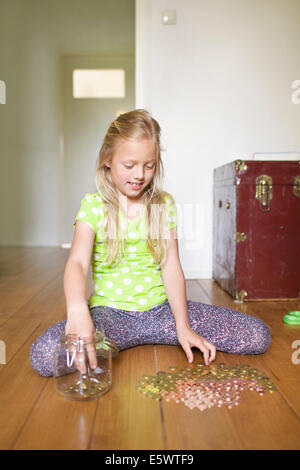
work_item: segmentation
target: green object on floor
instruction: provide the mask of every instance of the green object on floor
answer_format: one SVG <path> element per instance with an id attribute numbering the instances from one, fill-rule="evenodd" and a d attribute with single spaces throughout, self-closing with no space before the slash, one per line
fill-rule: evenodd
<path id="1" fill-rule="evenodd" d="M 300 325 L 300 311 L 296 311 L 290 311 L 289 314 L 284 315 L 283 320 L 286 323 L 292 325 Z"/>

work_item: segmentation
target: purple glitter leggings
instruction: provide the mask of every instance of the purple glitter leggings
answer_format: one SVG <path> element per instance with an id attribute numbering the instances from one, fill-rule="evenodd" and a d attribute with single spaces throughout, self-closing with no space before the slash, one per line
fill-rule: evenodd
<path id="1" fill-rule="evenodd" d="M 192 329 L 214 345 L 217 350 L 233 354 L 259 354 L 265 352 L 269 346 L 271 337 L 269 329 L 263 321 L 255 317 L 221 306 L 215 306 L 188 300 L 187 303 L 189 320 Z M 179 345 L 177 338 L 175 321 L 168 300 L 146 311 L 130 311 L 120 310 L 108 307 L 96 307 L 89 309 L 96 328 L 103 328 L 106 336 L 113 340 L 123 350 L 137 345 L 148 344 L 158 344 Z M 60 341 L 60 335 L 65 332 L 66 319 L 47 329 L 32 345 L 30 351 L 31 364 L 34 370 L 43 376 L 53 376 L 53 353 Z"/>

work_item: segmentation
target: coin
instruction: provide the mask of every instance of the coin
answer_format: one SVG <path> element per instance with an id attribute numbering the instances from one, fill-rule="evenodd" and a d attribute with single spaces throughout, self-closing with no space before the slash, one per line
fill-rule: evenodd
<path id="1" fill-rule="evenodd" d="M 238 365 L 227 365 L 223 363 L 206 366 L 200 363 L 196 363 L 194 367 L 190 366 L 178 370 L 176 366 L 170 366 L 170 372 L 159 371 L 156 376 L 144 376 L 138 383 L 138 390 L 145 394 L 145 389 L 148 396 L 155 399 L 163 399 L 167 402 L 173 400 L 177 403 L 181 402 L 192 409 L 196 407 L 201 410 L 215 406 L 228 406 L 228 408 L 239 404 L 241 394 L 243 390 L 248 389 L 256 392 L 261 396 L 268 390 L 271 394 L 276 388 L 272 382 L 263 371 L 253 368 L 246 364 Z M 152 387 L 147 390 L 147 385 Z"/>

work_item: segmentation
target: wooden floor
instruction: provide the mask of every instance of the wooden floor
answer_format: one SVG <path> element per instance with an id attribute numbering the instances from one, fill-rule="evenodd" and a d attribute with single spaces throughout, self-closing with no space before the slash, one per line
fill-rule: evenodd
<path id="1" fill-rule="evenodd" d="M 248 364 L 265 372 L 275 384 L 278 390 L 260 397 L 256 392 L 244 392 L 240 405 L 232 409 L 212 408 L 202 412 L 197 409 L 191 410 L 182 404 L 169 403 L 153 400 L 140 393 L 136 388 L 137 381 L 144 373 L 154 374 L 161 369 L 167 371 L 171 364 L 186 368 L 187 362 L 183 349 L 176 346 L 151 345 L 139 346 L 121 352 L 113 361 L 113 387 L 108 393 L 97 400 L 84 403 L 67 400 L 55 393 L 53 378 L 41 377 L 31 369 L 29 357 L 30 346 L 46 328 L 65 318 L 65 304 L 63 290 L 63 273 L 69 251 L 58 248 L 2 247 L 0 251 L 0 339 L 6 344 L 6 364 L 0 365 L 0 449 L 42 449 L 46 450 L 71 449 L 151 450 L 234 449 L 300 449 L 300 364 L 293 363 L 291 355 L 297 351 L 291 347 L 294 340 L 300 340 L 300 326 L 288 326 L 282 322 L 283 315 L 294 308 L 300 309 L 300 302 L 261 302 L 237 304 L 211 280 L 187 280 L 187 299 L 211 304 L 227 306 L 263 319 L 271 329 L 272 342 L 268 351 L 262 355 L 240 356 L 217 352 L 216 363 L 223 362 L 230 364 Z M 194 361 L 202 361 L 202 354 L 194 349 Z"/>

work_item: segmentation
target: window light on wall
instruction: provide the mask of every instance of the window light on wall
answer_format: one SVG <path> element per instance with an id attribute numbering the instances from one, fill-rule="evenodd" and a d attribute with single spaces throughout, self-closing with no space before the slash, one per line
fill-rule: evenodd
<path id="1" fill-rule="evenodd" d="M 75 69 L 73 72 L 73 98 L 125 98 L 125 71 L 121 69 Z"/>

